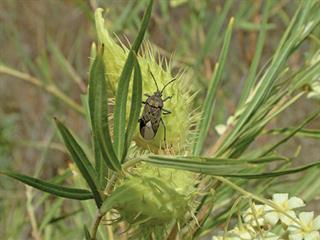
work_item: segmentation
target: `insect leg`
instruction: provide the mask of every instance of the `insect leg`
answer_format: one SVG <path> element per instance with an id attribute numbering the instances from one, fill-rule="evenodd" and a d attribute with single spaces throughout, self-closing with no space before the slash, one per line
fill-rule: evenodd
<path id="1" fill-rule="evenodd" d="M 162 112 L 164 115 L 169 114 L 171 114 L 171 111 L 167 110 L 162 108 Z"/>
<path id="2" fill-rule="evenodd" d="M 146 101 L 142 101 L 143 104 L 147 104 L 147 102 Z"/>
<path id="3" fill-rule="evenodd" d="M 163 102 L 164 102 L 172 98 L 174 96 L 169 96 L 164 99 L 163 98 Z"/>
<path id="4" fill-rule="evenodd" d="M 144 94 L 144 96 L 149 97 L 151 96 L 148 94 Z"/>
<path id="5" fill-rule="evenodd" d="M 164 122 L 162 118 L 160 118 L 160 120 L 163 126 L 164 130 L 164 141 L 166 147 L 166 127 Z"/>

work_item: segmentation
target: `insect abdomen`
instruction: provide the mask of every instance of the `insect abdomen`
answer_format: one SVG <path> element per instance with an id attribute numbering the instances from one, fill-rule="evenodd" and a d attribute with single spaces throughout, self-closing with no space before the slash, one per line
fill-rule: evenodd
<path id="1" fill-rule="evenodd" d="M 161 108 L 157 107 L 150 106 L 149 104 L 146 104 L 144 108 L 143 114 L 140 120 L 139 119 L 140 125 L 140 132 L 142 137 L 148 140 L 149 140 L 153 139 L 155 136 L 158 130 L 161 116 Z"/>

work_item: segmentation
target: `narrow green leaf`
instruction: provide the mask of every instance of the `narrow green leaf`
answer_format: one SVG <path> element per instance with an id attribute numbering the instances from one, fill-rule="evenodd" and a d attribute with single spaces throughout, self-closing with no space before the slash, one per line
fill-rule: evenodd
<path id="1" fill-rule="evenodd" d="M 128 1 L 127 4 L 124 5 L 119 16 L 116 17 L 118 18 L 113 19 L 112 27 L 114 30 L 114 32 L 122 31 L 125 27 L 125 24 L 129 22 L 130 22 L 130 18 L 133 14 L 133 13 L 132 9 L 136 6 L 136 2 L 132 1 Z"/>
<path id="2" fill-rule="evenodd" d="M 243 20 L 241 20 L 237 22 L 237 29 L 247 31 L 257 31 L 261 30 L 264 26 L 265 25 L 258 23 L 250 22 Z M 266 30 L 272 30 L 276 29 L 276 24 L 270 23 L 271 24 L 266 24 L 265 27 Z"/>
<path id="3" fill-rule="evenodd" d="M 304 201 L 311 201 L 317 195 L 318 195 L 320 188 L 319 189 L 320 183 L 318 180 L 319 176 L 319 167 L 315 167 L 317 168 L 312 168 L 306 171 L 306 172 L 303 177 L 299 178 L 299 182 L 294 179 L 290 180 L 287 179 L 282 181 L 278 181 L 277 184 L 273 184 L 269 189 L 269 192 L 286 192 L 290 194 L 288 195 L 299 196 L 303 196 Z"/>
<path id="4" fill-rule="evenodd" d="M 269 14 L 270 7 L 272 2 L 269 0 L 265 2 L 265 4 L 262 16 L 262 22 L 260 28 L 261 29 L 259 35 L 256 48 L 255 50 L 255 54 L 252 61 L 249 71 L 248 77 L 244 85 L 241 96 L 238 108 L 240 108 L 248 97 L 251 90 L 255 83 L 256 77 L 257 68 L 258 68 L 262 52 L 266 34 L 267 30 L 267 26 L 268 24 L 267 22 Z"/>
<path id="5" fill-rule="evenodd" d="M 100 146 L 98 141 L 96 137 L 92 136 L 92 143 L 94 151 L 94 155 L 95 169 L 97 173 L 98 177 L 99 186 L 102 191 L 105 187 L 107 182 L 106 175 L 107 177 L 107 167 L 104 160 L 102 159 Z M 90 115 L 90 110 L 88 98 L 88 93 L 84 95 L 81 95 L 81 98 L 84 108 L 85 106 L 86 118 L 91 127 L 91 131 L 92 133 L 93 126 Z M 91 64 L 92 65 L 94 60 L 94 58 Z M 91 70 L 91 65 L 90 68 Z"/>
<path id="6" fill-rule="evenodd" d="M 231 18 L 226 33 L 224 40 L 223 46 L 219 58 L 218 63 L 216 63 L 215 69 L 211 79 L 210 84 L 206 98 L 204 104 L 202 111 L 202 115 L 200 121 L 198 125 L 198 135 L 196 140 L 193 146 L 193 155 L 197 155 L 201 154 L 206 137 L 211 123 L 214 110 L 214 101 L 218 85 L 221 79 L 225 64 L 227 55 L 229 48 L 234 20 L 235 19 Z"/>
<path id="7" fill-rule="evenodd" d="M 142 76 L 141 71 L 138 60 L 136 58 L 135 64 L 134 75 L 132 91 L 132 95 L 131 106 L 128 124 L 126 133 L 125 142 L 126 143 L 123 157 L 121 158 L 123 162 L 125 158 L 133 136 L 136 128 L 140 113 L 141 108 L 142 96 Z"/>
<path id="8" fill-rule="evenodd" d="M 73 176 L 72 171 L 70 169 L 66 169 L 66 171 L 61 175 L 57 175 L 52 178 L 47 180 L 47 182 L 58 185 L 60 184 L 60 185 L 68 178 Z M 34 203 L 34 208 L 37 208 L 45 202 L 47 201 L 47 200 L 50 196 L 50 194 L 45 193 L 47 194 L 42 194 L 42 196 L 38 197 Z"/>
<path id="9" fill-rule="evenodd" d="M 307 201 L 311 201 L 317 197 L 318 195 L 319 197 L 320 187 L 320 181 L 318 181 L 319 177 L 319 168 L 314 168 L 312 172 L 310 171 L 304 176 L 309 180 L 308 183 L 310 183 L 303 188 L 303 193 L 302 191 L 301 196 L 304 196 L 304 199 Z M 309 174 L 311 174 L 311 177 L 309 177 Z"/>
<path id="10" fill-rule="evenodd" d="M 304 171 L 313 167 L 319 166 L 320 165 L 320 161 L 318 161 L 313 163 L 300 166 L 301 167 L 291 168 L 284 170 L 269 172 L 257 174 L 239 174 L 234 175 L 232 174 L 227 176 L 230 177 L 236 177 L 250 179 L 257 179 L 262 178 L 276 177 L 284 175 L 292 174 Z"/>
<path id="11" fill-rule="evenodd" d="M 95 168 L 98 175 L 98 180 L 101 191 L 102 190 L 104 189 L 107 183 L 107 178 L 106 178 L 108 170 L 107 166 L 105 162 L 102 157 L 101 152 L 102 152 L 100 148 L 99 141 L 98 143 L 97 138 L 93 137 L 93 143 L 95 159 Z"/>
<path id="12" fill-rule="evenodd" d="M 73 160 L 77 166 L 82 175 L 85 179 L 91 190 L 94 196 L 94 198 L 98 207 L 101 206 L 102 202 L 102 198 L 99 192 L 98 187 L 99 186 L 96 177 L 96 173 L 93 167 L 85 154 L 83 150 L 74 138 L 70 132 L 61 122 L 56 119 L 55 119 L 57 126 L 66 146 L 68 150 L 71 155 Z"/>
<path id="13" fill-rule="evenodd" d="M 309 138 L 320 139 L 320 130 L 316 129 L 312 129 L 302 128 L 304 129 L 300 129 L 299 132 L 297 132 L 296 136 L 300 136 L 302 137 Z M 277 129 L 272 129 L 265 132 L 264 134 L 282 134 L 287 135 L 291 133 L 296 128 L 275 128 Z"/>
<path id="14" fill-rule="evenodd" d="M 134 53 L 131 49 L 128 56 L 124 66 L 118 83 L 115 103 L 114 118 L 114 147 L 117 157 L 120 158 L 122 157 L 125 143 L 126 111 L 127 100 L 129 84 L 134 63 Z"/>
<path id="15" fill-rule="evenodd" d="M 222 11 L 218 13 L 216 19 L 213 19 L 211 23 L 210 22 L 210 27 L 207 34 L 204 45 L 201 50 L 197 57 L 196 64 L 197 66 L 201 64 L 203 60 L 206 56 L 209 53 L 214 49 L 218 41 L 219 36 L 220 36 L 219 32 L 220 32 L 227 17 L 228 13 L 231 8 L 233 4 L 233 0 L 228 0 L 223 4 L 223 8 Z"/>
<path id="16" fill-rule="evenodd" d="M 153 1 L 151 0 L 147 9 L 144 15 L 140 29 L 137 37 L 135 40 L 131 50 L 128 55 L 127 59 L 121 73 L 118 84 L 117 89 L 115 104 L 114 117 L 114 147 L 116 154 L 118 158 L 122 158 L 124 153 L 124 147 L 126 143 L 125 137 L 126 129 L 125 131 L 126 125 L 126 109 L 128 92 L 129 84 L 131 77 L 132 72 L 134 65 L 134 54 L 137 54 L 148 26 L 150 20 L 152 8 Z"/>
<path id="17" fill-rule="evenodd" d="M 149 23 L 152 11 L 153 1 L 154 0 L 150 0 L 146 11 L 143 17 L 142 24 L 141 24 L 139 32 L 137 38 L 136 38 L 132 47 L 132 50 L 137 54 L 144 37 L 146 31 Z"/>
<path id="18" fill-rule="evenodd" d="M 271 92 L 275 83 L 278 79 L 279 74 L 284 70 L 286 61 L 289 57 L 303 41 L 304 39 L 315 26 L 317 22 L 313 22 L 308 31 L 304 31 L 301 35 L 301 25 L 305 24 L 305 16 L 311 13 L 311 6 L 310 2 L 306 3 L 305 6 L 299 8 L 295 14 L 289 26 L 283 36 L 273 57 L 270 65 L 261 78 L 259 84 L 257 88 L 254 96 L 247 106 L 244 111 L 240 116 L 236 124 L 232 130 L 226 138 L 225 138 L 223 143 L 217 151 L 216 155 L 221 155 L 226 152 L 228 148 L 234 144 L 238 137 L 240 132 L 250 121 L 260 107 L 264 104 L 266 100 L 270 98 Z M 299 16 L 303 15 L 304 17 Z"/>
<path id="19" fill-rule="evenodd" d="M 228 161 L 226 160 L 222 162 L 223 161 L 220 162 L 215 159 L 215 160 L 208 161 L 204 160 L 201 161 L 187 158 L 174 158 L 158 157 L 150 157 L 146 159 L 142 159 L 147 162 L 159 165 L 160 167 L 163 163 L 163 167 L 168 166 L 184 167 L 191 168 L 193 167 L 198 168 L 202 168 L 209 169 L 213 168 L 215 169 L 219 168 L 220 169 L 221 167 L 224 168 L 230 167 L 230 165 L 241 165 L 244 163 L 239 163 L 232 161 Z"/>
<path id="20" fill-rule="evenodd" d="M 192 162 L 198 164 L 203 163 L 209 165 L 237 165 L 247 163 L 257 164 L 261 164 L 268 163 L 276 161 L 289 161 L 289 159 L 285 157 L 279 156 L 268 156 L 256 158 L 243 158 L 239 159 L 231 158 L 216 158 L 197 156 L 179 156 L 155 155 L 151 155 L 147 158 L 157 161 L 158 160 L 173 161 L 188 162 Z"/>
<path id="21" fill-rule="evenodd" d="M 232 149 L 229 153 L 228 157 L 237 157 L 241 155 L 250 145 L 263 130 L 266 124 L 292 104 L 301 97 L 305 93 L 301 92 L 294 96 L 290 96 L 290 98 L 285 101 L 280 100 L 285 98 L 285 94 L 278 94 L 271 96 L 267 103 L 266 103 L 256 112 L 254 117 L 251 120 L 251 124 L 249 124 L 239 132 L 239 136 L 234 144 L 233 143 Z M 273 107 L 277 104 L 277 109 Z"/>
<path id="22" fill-rule="evenodd" d="M 39 179 L 16 173 L 9 171 L 1 171 L 0 174 L 2 174 L 15 179 L 33 187 L 42 191 L 58 196 L 65 198 L 80 200 L 85 200 L 92 199 L 93 197 L 92 193 L 90 191 L 82 189 L 64 187 L 59 185 L 50 183 Z"/>
<path id="23" fill-rule="evenodd" d="M 299 98 L 303 96 L 305 94 L 302 92 L 300 93 L 299 93 L 295 96 L 290 96 L 290 99 L 287 100 L 281 105 L 272 111 L 272 113 L 267 115 L 260 114 L 256 114 L 262 116 L 255 122 L 253 122 L 253 126 L 255 127 L 252 127 L 242 132 L 246 135 L 251 135 L 255 132 L 260 132 L 266 125 L 269 122 L 286 109 L 291 105 L 296 102 Z M 265 107 L 266 108 L 270 109 L 272 108 L 272 104 L 273 105 L 277 102 L 282 101 L 279 99 L 283 99 L 283 97 L 280 97 Z M 266 109 L 265 111 L 265 112 L 269 110 Z"/>
<path id="24" fill-rule="evenodd" d="M 274 150 L 281 145 L 286 142 L 302 129 L 305 126 L 318 116 L 320 113 L 320 111 L 318 111 L 314 113 L 306 119 L 296 128 L 292 131 L 286 136 L 278 142 L 273 145 L 262 154 L 261 156 L 265 156 L 272 152 Z"/>
<path id="25" fill-rule="evenodd" d="M 59 215 L 58 217 L 55 217 L 51 219 L 50 220 L 48 224 L 51 224 L 66 220 L 67 218 L 72 217 L 77 214 L 84 211 L 82 208 L 79 208 L 79 209 L 69 212 L 64 213 L 63 215 Z"/>
<path id="26" fill-rule="evenodd" d="M 96 140 L 95 141 L 96 145 L 98 144 L 104 161 L 109 168 L 115 171 L 119 171 L 121 167 L 120 163 L 115 153 L 112 142 L 109 129 L 108 118 L 108 103 L 107 86 L 105 76 L 105 68 L 101 51 L 96 56 L 94 61 L 90 72 L 89 89 L 89 95 L 88 99 L 89 103 L 90 115 L 91 119 L 93 136 Z"/>
<path id="27" fill-rule="evenodd" d="M 219 165 L 211 164 L 207 162 L 187 161 L 176 160 L 170 159 L 171 160 L 160 159 L 162 160 L 156 159 L 151 159 L 145 158 L 141 160 L 160 166 L 158 167 L 163 167 L 176 169 L 189 171 L 211 175 L 215 176 L 232 177 L 248 179 L 257 179 L 261 178 L 274 177 L 291 174 L 303 171 L 310 168 L 320 165 L 320 161 L 294 168 L 284 170 L 269 172 L 254 174 L 246 174 L 242 172 L 254 169 L 257 166 L 250 164 L 243 164 L 233 165 L 232 169 L 229 165 Z"/>

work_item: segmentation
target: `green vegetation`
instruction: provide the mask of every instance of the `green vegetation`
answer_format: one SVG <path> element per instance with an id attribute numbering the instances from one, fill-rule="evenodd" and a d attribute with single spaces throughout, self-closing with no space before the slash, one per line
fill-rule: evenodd
<path id="1" fill-rule="evenodd" d="M 286 2 L 282 1 L 175 1 L 89 1 L 51 2 L 32 5 L 29 11 L 19 13 L 19 2 L 6 0 L 0 3 L 1 22 L 0 39 L 8 44 L 0 58 L 1 113 L 0 124 L 0 170 L 1 184 L 0 207 L 1 239 L 33 238 L 38 239 L 203 239 L 207 236 L 230 239 L 236 235 L 240 239 L 241 219 L 249 224 L 255 239 L 269 236 L 287 239 L 295 234 L 289 222 L 280 217 L 286 216 L 304 233 L 317 234 L 317 226 L 306 232 L 300 220 L 306 216 L 313 222 L 313 213 L 302 213 L 297 218 L 280 206 L 284 202 L 277 199 L 290 194 L 299 197 L 308 203 L 316 202 L 320 192 L 318 147 L 309 146 L 305 152 L 301 146 L 304 142 L 313 140 L 316 144 L 320 136 L 316 120 L 320 112 L 318 104 L 319 94 L 320 53 L 319 48 L 320 2 L 316 0 Z M 178 80 L 165 89 L 162 98 L 173 96 L 164 106 L 173 113 L 162 116 L 167 128 L 161 125 L 154 139 L 147 141 L 140 135 L 138 120 L 142 113 L 144 94 L 153 94 L 156 89 L 153 74 L 160 89 L 174 77 Z M 24 14 L 29 17 L 26 21 L 35 32 L 33 38 L 37 44 L 29 46 L 20 20 Z M 63 23 L 73 24 L 73 17 L 82 22 L 79 27 L 69 29 Z M 51 23 L 33 22 L 37 14 Z M 289 227 L 282 230 L 276 226 L 278 219 Z M 48 11 L 52 18 L 47 18 L 38 13 Z M 57 13 L 66 7 L 64 18 Z M 167 133 L 167 141 L 163 141 L 165 129 Z M 19 107 L 12 108 L 10 100 Z M 289 118 L 291 112 L 299 117 Z M 35 92 L 41 96 L 33 99 Z M 299 199 L 299 207 L 305 204 Z M 273 195 L 274 201 L 267 200 Z M 13 79 L 24 80 L 17 83 Z M 236 219 L 240 227 L 235 226 Z"/>

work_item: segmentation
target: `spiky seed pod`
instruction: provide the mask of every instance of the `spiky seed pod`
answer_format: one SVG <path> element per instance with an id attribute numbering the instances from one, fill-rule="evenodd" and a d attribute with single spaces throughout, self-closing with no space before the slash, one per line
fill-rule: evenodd
<path id="1" fill-rule="evenodd" d="M 187 150 L 190 139 L 190 126 L 195 121 L 195 117 L 191 110 L 191 104 L 193 97 L 190 91 L 190 84 L 188 84 L 185 76 L 181 73 L 176 76 L 177 80 L 165 89 L 163 98 L 173 95 L 172 99 L 165 102 L 164 108 L 171 111 L 172 113 L 163 117 L 167 130 L 167 142 L 168 146 L 172 146 L 176 153 Z M 106 69 L 106 74 L 111 91 L 114 96 L 118 81 L 120 75 L 127 56 L 129 51 L 121 42 L 118 44 L 111 38 L 109 33 L 104 26 L 104 20 L 102 16 L 102 9 L 97 9 L 95 13 L 96 30 L 99 44 L 104 44 L 104 58 Z M 140 64 L 143 81 L 143 94 L 148 94 L 152 95 L 157 90 L 154 82 L 151 76 L 150 70 L 154 76 L 160 89 L 174 77 L 170 73 L 172 69 L 171 64 L 164 60 L 159 59 L 159 65 L 155 59 L 155 55 L 150 45 L 145 45 L 141 55 L 137 56 Z M 138 127 L 134 138 L 138 146 L 156 152 L 164 145 L 164 130 L 162 125 L 160 124 L 157 134 L 150 142 L 141 137 Z M 131 91 L 129 91 L 127 109 L 127 116 L 129 113 L 131 95 Z M 160 65 L 166 65 L 165 69 Z"/>
<path id="2" fill-rule="evenodd" d="M 106 201 L 102 210 L 104 211 L 108 211 L 114 208 L 118 210 L 122 218 L 132 225 L 137 224 L 147 226 L 155 226 L 169 223 L 174 220 L 178 221 L 182 219 L 189 208 L 186 196 L 175 191 L 157 177 L 141 176 L 130 176 L 123 180 L 123 184 L 116 189 Z"/>
<path id="3" fill-rule="evenodd" d="M 195 206 L 194 198 L 197 192 L 195 188 L 196 182 L 193 174 L 177 170 L 169 169 L 158 169 L 146 164 L 141 164 L 131 171 L 131 173 L 119 181 L 114 191 L 106 199 L 101 209 L 102 213 L 115 209 L 119 212 L 121 219 L 126 221 L 134 231 L 134 235 L 137 239 L 141 234 L 154 233 L 155 229 L 160 235 L 166 233 L 168 224 L 176 222 L 179 223 L 184 223 L 187 218 L 193 215 L 189 213 L 194 210 Z"/>
<path id="4" fill-rule="evenodd" d="M 122 218 L 132 225 L 138 225 L 141 232 L 147 232 L 155 228 L 165 231 L 165 226 L 173 221 L 182 221 L 188 214 L 194 206 L 190 200 L 194 197 L 196 191 L 194 174 L 177 170 L 156 168 L 147 164 L 138 164 L 134 169 L 130 169 L 130 173 L 118 180 L 114 190 L 107 198 L 101 210 L 105 212 L 111 209 L 117 209 Z M 191 104 L 193 97 L 183 74 L 179 74 L 176 81 L 165 89 L 164 96 L 173 96 L 173 98 L 165 102 L 164 108 L 172 111 L 172 114 L 163 117 L 167 130 L 167 143 L 173 150 L 173 152 L 182 154 L 188 152 L 189 146 L 191 124 L 196 120 L 194 115 L 191 110 Z M 102 9 L 97 9 L 95 13 L 96 28 L 99 44 L 104 44 L 104 58 L 109 89 L 111 89 L 110 93 L 114 95 L 116 91 L 119 77 L 129 51 L 123 44 L 117 44 L 110 36 L 104 25 L 104 20 L 102 16 Z M 146 45 L 142 54 L 138 56 L 143 79 L 143 93 L 153 94 L 157 89 L 150 73 L 150 70 L 155 78 L 160 89 L 173 78 L 171 74 L 171 65 L 165 61 L 160 59 L 158 64 L 155 58 L 154 52 L 149 45 Z M 138 147 L 142 150 L 146 151 L 150 150 L 156 152 L 164 146 L 163 139 L 163 126 L 159 127 L 156 137 L 150 141 L 147 141 L 141 137 L 138 126 L 134 139 Z M 127 115 L 129 112 L 131 93 L 130 86 L 129 91 L 127 109 Z M 94 56 L 95 48 L 93 44 L 92 53 Z M 130 154 L 135 154 L 135 158 L 139 158 L 132 150 Z M 160 66 L 164 64 L 167 67 L 164 69 Z"/>

